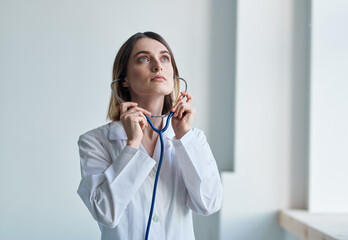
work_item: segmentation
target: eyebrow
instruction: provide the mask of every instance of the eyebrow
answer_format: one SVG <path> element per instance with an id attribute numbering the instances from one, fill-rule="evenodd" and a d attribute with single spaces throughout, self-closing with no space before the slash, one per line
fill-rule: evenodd
<path id="1" fill-rule="evenodd" d="M 150 52 L 148 51 L 141 51 L 137 52 L 134 56 L 134 58 L 138 55 L 143 53 L 144 54 L 150 54 Z M 161 54 L 166 53 L 170 55 L 170 53 L 166 50 L 162 50 L 164 51 L 160 51 Z"/>

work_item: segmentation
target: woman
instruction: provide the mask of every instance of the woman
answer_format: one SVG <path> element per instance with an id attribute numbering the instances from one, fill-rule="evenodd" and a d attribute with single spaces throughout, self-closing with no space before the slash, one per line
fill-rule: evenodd
<path id="1" fill-rule="evenodd" d="M 122 79 L 113 85 L 116 92 L 126 102 L 120 103 L 115 96 L 111 94 L 108 116 L 111 122 L 81 135 L 78 141 L 81 163 L 82 179 L 77 192 L 100 227 L 102 240 L 121 239 L 144 239 L 150 208 L 155 177 L 160 153 L 160 144 L 157 133 L 152 130 L 147 121 L 145 115 L 161 115 L 170 111 L 174 112 L 170 126 L 163 134 L 164 144 L 164 155 L 157 188 L 157 193 L 151 226 L 149 239 L 169 240 L 174 239 L 194 239 L 192 212 L 206 216 L 220 210 L 222 199 L 222 187 L 216 163 L 202 130 L 192 127 L 195 110 L 191 107 L 192 97 L 189 92 L 181 92 L 174 105 L 174 99 L 180 85 L 174 76 L 179 76 L 173 53 L 164 39 L 158 34 L 151 32 L 134 34 L 124 43 L 117 54 L 113 69 L 113 79 Z M 155 127 L 161 129 L 167 120 L 162 118 L 151 118 Z"/>

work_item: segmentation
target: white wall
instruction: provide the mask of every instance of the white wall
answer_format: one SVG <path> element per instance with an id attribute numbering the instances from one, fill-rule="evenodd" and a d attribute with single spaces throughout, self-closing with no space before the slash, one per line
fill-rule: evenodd
<path id="1" fill-rule="evenodd" d="M 105 118 L 109 98 L 112 66 L 115 55 L 122 43 L 135 32 L 151 30 L 160 33 L 169 43 L 174 52 L 181 75 L 189 82 L 189 90 L 195 98 L 194 105 L 197 109 L 196 126 L 207 130 L 208 121 L 207 74 L 209 64 L 207 52 L 209 32 L 205 30 L 209 20 L 208 5 L 206 1 L 104 1 L 45 1 L 41 0 L 25 1 L 0 1 L 0 113 L 0 157 L 1 161 L 0 176 L 1 199 L 0 210 L 0 239 L 24 239 L 79 240 L 98 239 L 100 235 L 98 227 L 76 192 L 80 179 L 80 170 L 77 143 L 78 136 L 86 131 L 106 123 Z"/>
<path id="2" fill-rule="evenodd" d="M 151 30 L 163 34 L 174 51 L 181 75 L 189 81 L 189 90 L 194 95 L 197 112 L 195 125 L 204 129 L 219 158 L 225 158 L 222 166 L 230 167 L 227 156 L 232 154 L 235 145 L 235 172 L 223 174 L 225 198 L 221 216 L 212 216 L 206 221 L 196 217 L 196 239 L 215 239 L 216 226 L 220 220 L 220 239 L 256 240 L 260 239 L 277 240 L 282 239 L 284 232 L 276 225 L 276 211 L 282 207 L 306 207 L 306 185 L 298 185 L 306 176 L 306 166 L 303 161 L 307 154 L 304 146 L 306 138 L 306 80 L 305 58 L 300 54 L 307 49 L 303 44 L 304 28 L 297 34 L 297 25 L 305 22 L 305 12 L 296 17 L 296 13 L 306 7 L 306 1 L 244 0 L 238 2 L 237 35 L 237 66 L 235 143 L 230 139 L 220 139 L 213 131 L 222 132 L 225 123 L 233 134 L 234 103 L 227 103 L 225 111 L 220 101 L 225 100 L 211 91 L 215 83 L 230 88 L 233 95 L 234 84 L 229 82 L 227 70 L 233 82 L 234 77 L 233 34 L 234 24 L 227 8 L 223 8 L 215 26 L 212 20 L 219 12 L 218 4 L 229 8 L 234 4 L 226 0 L 160 1 L 67 1 L 8 1 L 0 1 L 0 160 L 0 187 L 2 191 L 0 209 L 0 239 L 75 239 L 99 239 L 99 228 L 76 193 L 80 178 L 79 159 L 76 142 L 80 134 L 105 123 L 112 66 L 116 52 L 124 41 L 135 32 Z M 221 114 L 215 114 L 212 108 L 218 108 Z M 218 48 L 214 51 L 214 41 L 218 41 Z M 218 148 L 221 141 L 228 147 Z M 226 99 L 233 100 L 235 96 L 230 95 Z"/>
<path id="3" fill-rule="evenodd" d="M 348 153 L 347 149 L 348 143 L 348 60 L 348 48 L 347 44 L 348 40 L 348 2 L 344 0 L 328 1 L 321 1 L 313 0 L 312 22 L 313 30 L 311 43 L 312 47 L 311 54 L 311 124 L 310 167 L 310 187 L 309 210 L 316 212 L 348 212 L 348 193 L 347 189 L 348 183 Z"/>
<path id="4" fill-rule="evenodd" d="M 286 233 L 277 225 L 277 211 L 281 208 L 305 208 L 307 203 L 307 177 L 308 101 L 308 23 L 309 11 L 308 1 L 248 0 L 238 1 L 237 22 L 236 110 L 235 157 L 235 172 L 222 174 L 225 194 L 223 206 L 221 213 L 220 239 L 257 240 L 267 240 L 294 239 Z"/>

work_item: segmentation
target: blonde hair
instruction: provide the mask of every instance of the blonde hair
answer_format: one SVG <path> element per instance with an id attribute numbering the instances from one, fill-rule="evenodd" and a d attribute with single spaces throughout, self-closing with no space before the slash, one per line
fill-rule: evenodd
<path id="1" fill-rule="evenodd" d="M 120 80 L 113 84 L 113 88 L 119 97 L 125 101 L 131 101 L 131 97 L 128 88 L 123 87 L 124 79 L 127 73 L 128 61 L 133 48 L 137 40 L 141 38 L 147 37 L 158 41 L 166 47 L 169 52 L 171 59 L 173 70 L 175 76 L 179 77 L 179 73 L 176 64 L 173 53 L 168 44 L 163 37 L 156 33 L 152 32 L 147 32 L 141 33 L 139 32 L 130 37 L 121 47 L 118 52 L 114 61 L 112 78 L 113 80 L 120 79 Z M 162 111 L 162 114 L 169 112 L 175 100 L 179 95 L 180 89 L 180 80 L 173 77 L 174 85 L 173 91 L 169 94 L 164 97 L 164 103 Z M 111 91 L 109 106 L 107 116 L 107 120 L 115 121 L 119 121 L 121 113 L 120 108 L 121 103 Z"/>

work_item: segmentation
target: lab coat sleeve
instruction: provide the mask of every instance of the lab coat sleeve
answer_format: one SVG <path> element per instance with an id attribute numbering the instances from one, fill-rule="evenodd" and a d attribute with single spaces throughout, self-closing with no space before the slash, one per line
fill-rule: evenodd
<path id="1" fill-rule="evenodd" d="M 95 220 L 104 225 L 113 228 L 117 226 L 122 215 L 128 204 L 136 193 L 145 180 L 151 170 L 156 162 L 140 150 L 127 146 L 120 152 L 114 161 L 112 161 L 109 153 L 104 146 L 105 146 L 97 137 L 86 133 L 80 136 L 78 142 L 80 157 L 82 179 L 77 192 L 89 210 Z"/>
<path id="2" fill-rule="evenodd" d="M 217 211 L 221 208 L 223 193 L 219 172 L 212 152 L 207 142 L 203 131 L 196 128 L 190 130 L 179 140 L 174 137 L 172 141 L 181 170 L 184 182 L 188 193 L 186 201 L 186 205 L 194 212 L 201 215 L 208 215 Z"/>

